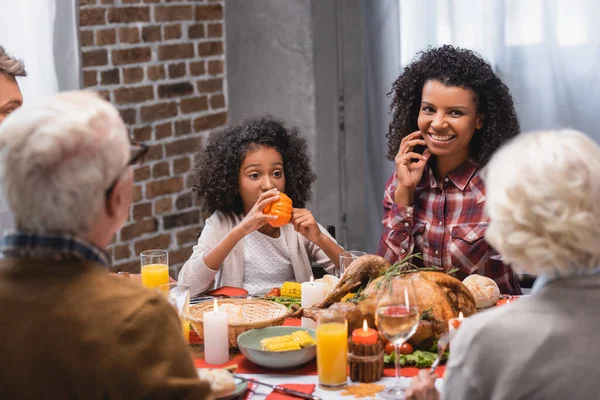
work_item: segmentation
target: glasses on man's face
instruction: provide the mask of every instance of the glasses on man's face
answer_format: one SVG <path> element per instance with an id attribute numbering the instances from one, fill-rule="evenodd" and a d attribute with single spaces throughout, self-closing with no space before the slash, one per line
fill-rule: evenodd
<path id="1" fill-rule="evenodd" d="M 131 166 L 135 166 L 143 164 L 144 158 L 149 149 L 145 144 L 138 142 L 131 142 L 131 155 L 129 160 L 127 164 L 110 186 L 105 193 L 108 197 L 114 189 L 124 171 L 125 171 Z"/>

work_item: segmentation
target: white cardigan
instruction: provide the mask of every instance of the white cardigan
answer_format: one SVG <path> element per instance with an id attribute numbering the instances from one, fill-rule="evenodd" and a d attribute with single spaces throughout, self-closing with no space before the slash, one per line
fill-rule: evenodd
<path id="1" fill-rule="evenodd" d="M 209 289 L 224 286 L 242 287 L 244 271 L 244 239 L 240 240 L 225 259 L 218 271 L 208 268 L 204 261 L 204 254 L 211 249 L 242 220 L 243 216 L 232 213 L 224 213 L 217 211 L 205 221 L 205 225 L 197 244 L 193 248 L 193 252 L 180 271 L 178 278 L 179 282 L 190 286 L 190 293 L 194 295 L 205 291 Z M 311 263 L 315 263 L 324 267 L 327 272 L 334 273 L 335 265 L 319 247 L 295 231 L 293 224 L 287 224 L 280 228 L 282 234 L 286 241 L 296 281 L 301 282 L 309 281 L 312 272 Z M 331 239 L 335 241 L 323 227 L 319 225 L 320 230 Z"/>

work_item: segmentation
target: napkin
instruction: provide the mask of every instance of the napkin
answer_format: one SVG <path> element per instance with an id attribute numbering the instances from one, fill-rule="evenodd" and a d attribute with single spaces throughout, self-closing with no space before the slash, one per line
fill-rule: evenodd
<path id="1" fill-rule="evenodd" d="M 294 390 L 308 394 L 312 394 L 315 388 L 315 384 L 282 384 L 281 387 L 289 389 Z M 287 395 L 283 393 L 276 391 L 272 391 L 266 398 L 265 400 L 298 400 L 297 397 Z"/>
<path id="2" fill-rule="evenodd" d="M 242 399 L 245 400 L 251 400 L 253 397 L 258 386 L 257 384 L 251 381 L 248 381 L 248 385 L 246 390 Z"/>
<path id="3" fill-rule="evenodd" d="M 206 295 L 215 296 L 233 297 L 236 296 L 244 296 L 248 295 L 248 291 L 242 288 L 228 286 L 224 286 L 217 289 L 207 292 Z"/>

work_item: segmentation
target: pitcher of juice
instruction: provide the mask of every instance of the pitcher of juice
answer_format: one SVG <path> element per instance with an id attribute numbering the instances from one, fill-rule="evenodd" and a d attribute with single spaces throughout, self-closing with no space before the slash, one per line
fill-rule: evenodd
<path id="1" fill-rule="evenodd" d="M 316 341 L 318 380 L 320 388 L 330 390 L 336 390 L 346 386 L 347 376 L 348 331 L 346 318 L 344 312 L 333 310 L 321 310 L 317 316 Z"/>
<path id="2" fill-rule="evenodd" d="M 140 254 L 141 268 L 142 283 L 144 287 L 150 288 L 154 289 L 161 285 L 169 283 L 168 252 L 165 250 L 149 250 L 143 252 Z"/>

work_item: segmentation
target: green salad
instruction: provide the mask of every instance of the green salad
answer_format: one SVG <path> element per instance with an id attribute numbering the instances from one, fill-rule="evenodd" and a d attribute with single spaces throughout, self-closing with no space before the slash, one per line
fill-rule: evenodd
<path id="1" fill-rule="evenodd" d="M 404 355 L 400 355 L 400 364 L 403 366 L 414 366 L 418 368 L 425 368 L 430 367 L 436 358 L 437 357 L 437 353 L 421 350 L 415 350 L 412 354 Z M 384 355 L 384 363 L 394 363 L 395 359 L 395 355 L 393 352 L 389 355 Z M 444 361 L 447 357 L 449 352 L 446 351 L 442 359 Z"/>
<path id="2" fill-rule="evenodd" d="M 267 296 L 263 299 L 271 301 L 284 305 L 289 308 L 293 305 L 297 305 L 300 306 L 301 304 L 301 299 L 299 298 L 295 298 L 276 296 Z"/>

